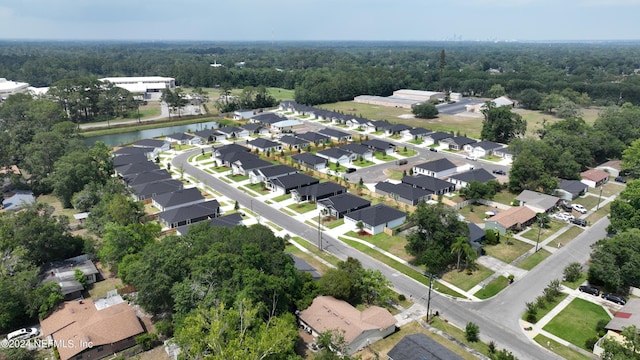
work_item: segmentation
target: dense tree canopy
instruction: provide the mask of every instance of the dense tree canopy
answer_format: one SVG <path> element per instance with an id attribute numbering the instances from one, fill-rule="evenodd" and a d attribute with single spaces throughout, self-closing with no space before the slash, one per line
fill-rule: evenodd
<path id="1" fill-rule="evenodd" d="M 413 107 L 412 110 L 413 114 L 420 118 L 432 119 L 433 118 L 437 117 L 438 113 L 438 111 L 435 105 L 427 102 L 427 103 L 420 104 Z"/>
<path id="2" fill-rule="evenodd" d="M 391 299 L 390 283 L 379 270 L 364 269 L 357 259 L 349 258 L 345 261 L 338 262 L 337 268 L 329 269 L 318 282 L 320 292 L 326 295 L 330 295 L 336 298 L 344 300 L 354 305 L 362 303 L 384 305 L 386 301 Z"/>
<path id="3" fill-rule="evenodd" d="M 512 112 L 510 107 L 505 106 L 496 108 L 493 102 L 486 102 L 482 112 L 484 116 L 483 125 L 481 133 L 481 139 L 491 141 L 502 143 L 509 143 L 513 138 L 525 135 L 527 123 L 520 114 Z"/>
<path id="4" fill-rule="evenodd" d="M 621 287 L 640 286 L 640 230 L 636 229 L 631 229 L 623 232 L 620 232 L 608 239 L 601 240 L 594 244 L 588 274 L 590 283 L 598 284 L 602 284 L 608 289 L 615 292 Z"/>
<path id="5" fill-rule="evenodd" d="M 636 229 L 640 228 L 640 180 L 633 180 L 628 182 L 626 187 L 611 204 L 610 217 L 610 224 L 608 230 L 610 233 L 621 232 L 631 229 Z"/>

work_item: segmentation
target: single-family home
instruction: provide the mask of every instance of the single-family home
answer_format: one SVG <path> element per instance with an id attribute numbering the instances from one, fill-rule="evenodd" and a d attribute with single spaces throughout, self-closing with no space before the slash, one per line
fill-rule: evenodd
<path id="1" fill-rule="evenodd" d="M 282 145 L 279 143 L 268 139 L 262 138 L 257 138 L 248 142 L 247 145 L 252 149 L 257 150 L 261 152 L 278 152 L 282 150 Z"/>
<path id="2" fill-rule="evenodd" d="M 182 182 L 176 179 L 169 179 L 150 183 L 141 184 L 132 187 L 132 194 L 133 198 L 137 201 L 143 201 L 151 198 L 157 195 L 174 192 L 183 189 L 184 186 Z"/>
<path id="3" fill-rule="evenodd" d="M 356 229 L 358 222 L 362 222 L 363 226 L 363 230 L 373 235 L 383 232 L 385 228 L 391 229 L 400 226 L 406 222 L 407 214 L 404 212 L 383 204 L 378 204 L 348 213 L 344 215 L 344 224 L 350 224 Z"/>
<path id="4" fill-rule="evenodd" d="M 360 144 L 354 143 L 351 143 L 340 146 L 339 149 L 355 154 L 359 158 L 370 161 L 374 158 L 373 150 L 367 146 Z"/>
<path id="5" fill-rule="evenodd" d="M 525 228 L 534 222 L 535 222 L 537 213 L 528 207 L 524 206 L 520 206 L 518 207 L 513 207 L 507 210 L 502 211 L 490 217 L 485 220 L 485 230 L 494 230 L 503 235 L 509 230 L 519 231 Z"/>
<path id="6" fill-rule="evenodd" d="M 249 176 L 250 172 L 253 170 L 271 166 L 274 164 L 266 160 L 261 159 L 253 155 L 249 156 L 243 155 L 246 153 L 235 153 L 241 157 L 231 163 L 232 174 L 235 175 Z"/>
<path id="7" fill-rule="evenodd" d="M 280 194 L 288 194 L 293 190 L 320 183 L 319 180 L 313 177 L 300 173 L 295 173 L 290 175 L 279 177 L 268 181 L 268 187 L 274 192 Z"/>
<path id="8" fill-rule="evenodd" d="M 327 159 L 328 162 L 333 164 L 337 163 L 342 164 L 349 164 L 357 159 L 357 155 L 353 153 L 337 148 L 331 148 L 323 150 L 317 152 L 316 155 L 323 158 Z"/>
<path id="9" fill-rule="evenodd" d="M 261 113 L 253 116 L 251 117 L 250 122 L 257 123 L 259 123 L 267 127 L 268 127 L 272 126 L 270 125 L 287 119 L 275 113 L 271 112 L 264 112 L 266 113 Z"/>
<path id="10" fill-rule="evenodd" d="M 439 343 L 422 333 L 417 333 L 405 336 L 388 352 L 387 356 L 388 360 L 463 360 L 463 358 L 458 355 Z"/>
<path id="11" fill-rule="evenodd" d="M 17 190 L 13 192 L 13 194 L 3 199 L 2 204 L 2 209 L 6 211 L 17 211 L 26 207 L 36 202 L 36 199 L 32 191 L 26 190 Z"/>
<path id="12" fill-rule="evenodd" d="M 170 143 L 166 141 L 162 140 L 148 139 L 143 139 L 138 141 L 137 141 L 132 144 L 133 147 L 152 148 L 154 152 L 154 158 L 158 153 L 163 152 L 170 150 Z"/>
<path id="13" fill-rule="evenodd" d="M 226 166 L 230 167 L 233 161 L 237 160 L 237 158 L 234 158 L 233 154 L 240 153 L 246 153 L 245 156 L 252 155 L 248 153 L 252 150 L 247 147 L 241 145 L 235 144 L 229 144 L 217 147 L 212 147 L 212 157 L 216 162 L 218 166 Z"/>
<path id="14" fill-rule="evenodd" d="M 599 187 L 608 182 L 610 178 L 610 174 L 603 170 L 597 169 L 591 169 L 580 173 L 581 181 L 590 187 L 594 188 Z"/>
<path id="15" fill-rule="evenodd" d="M 316 145 L 329 142 L 330 140 L 329 136 L 324 135 L 316 132 L 308 132 L 304 133 L 296 134 L 295 136 L 299 138 L 307 141 Z"/>
<path id="16" fill-rule="evenodd" d="M 640 329 L 640 299 L 634 298 L 629 298 L 625 305 L 615 313 L 612 319 L 606 324 L 604 328 L 607 332 L 595 345 L 593 351 L 595 355 L 601 356 L 604 353 L 603 344 L 605 340 L 614 341 L 621 343 L 625 343 L 625 339 L 621 334 L 624 329 L 633 326 Z"/>
<path id="17" fill-rule="evenodd" d="M 423 135 L 423 139 L 424 143 L 426 146 L 439 145 L 442 140 L 446 139 L 451 137 L 451 134 L 442 132 L 434 132 L 427 134 Z"/>
<path id="18" fill-rule="evenodd" d="M 115 168 L 115 172 L 117 176 L 123 177 L 129 175 L 136 174 L 144 172 L 152 171 L 160 169 L 157 163 L 149 161 L 135 163 L 123 165 Z"/>
<path id="19" fill-rule="evenodd" d="M 111 153 L 115 157 L 129 155 L 136 155 L 140 154 L 143 155 L 149 159 L 152 156 L 147 154 L 153 154 L 153 150 L 154 149 L 150 148 L 127 146 L 128 147 L 123 147 L 116 150 Z"/>
<path id="20" fill-rule="evenodd" d="M 493 152 L 494 155 L 503 159 L 508 160 L 512 160 L 514 156 L 512 150 L 507 147 L 502 147 L 504 148 L 495 149 Z"/>
<path id="21" fill-rule="evenodd" d="M 490 141 L 482 141 L 478 142 L 467 144 L 463 146 L 464 151 L 465 151 L 471 155 L 480 158 L 491 155 L 498 149 L 505 147 L 505 145 Z"/>
<path id="22" fill-rule="evenodd" d="M 258 123 L 249 123 L 242 126 L 241 127 L 249 132 L 250 135 L 266 136 L 270 134 L 270 133 L 269 129 L 263 126 L 262 124 Z"/>
<path id="23" fill-rule="evenodd" d="M 412 128 L 402 131 L 401 134 L 405 139 L 416 140 L 423 140 L 424 136 L 428 134 L 432 133 L 432 131 L 428 129 L 427 129 L 419 127 L 415 128 Z"/>
<path id="24" fill-rule="evenodd" d="M 290 119 L 287 119 L 271 124 L 271 130 L 277 133 L 287 132 L 291 132 L 304 126 L 304 122 L 297 120 Z"/>
<path id="25" fill-rule="evenodd" d="M 400 134 L 405 131 L 412 129 L 412 127 L 405 124 L 393 124 L 393 125 L 386 129 L 385 131 L 385 135 L 391 136 Z"/>
<path id="26" fill-rule="evenodd" d="M 458 189 L 466 187 L 471 181 L 476 181 L 485 184 L 489 181 L 496 180 L 495 176 L 494 176 L 483 168 L 477 168 L 465 172 L 452 175 L 448 178 L 448 181 L 454 183 Z"/>
<path id="27" fill-rule="evenodd" d="M 458 151 L 463 149 L 465 145 L 472 144 L 478 142 L 474 139 L 469 138 L 464 136 L 453 136 L 455 137 L 451 137 L 444 139 L 443 139 L 439 142 L 442 144 L 446 144 L 450 150 L 453 150 Z"/>
<path id="28" fill-rule="evenodd" d="M 580 196 L 584 194 L 588 191 L 588 185 L 578 180 L 560 180 L 558 187 L 554 192 L 554 195 L 562 199 L 570 201 L 575 199 Z"/>
<path id="29" fill-rule="evenodd" d="M 299 189 L 295 189 L 291 190 L 292 198 L 297 202 L 301 202 L 305 201 L 314 202 L 340 194 L 344 193 L 347 191 L 345 187 L 336 183 L 329 181 L 325 182 L 303 187 Z"/>
<path id="30" fill-rule="evenodd" d="M 352 140 L 351 134 L 330 128 L 324 128 L 318 131 L 318 133 L 319 133 L 326 136 L 335 141 L 341 142 L 350 141 Z"/>
<path id="31" fill-rule="evenodd" d="M 371 306 L 362 311 L 357 309 L 345 301 L 336 299 L 330 296 L 320 296 L 315 298 L 310 306 L 299 313 L 298 318 L 302 327 L 316 337 L 328 331 L 337 331 L 344 339 L 347 353 L 352 354 L 365 347 L 395 332 L 396 328 L 396 318 L 387 310 L 377 306 Z"/>
<path id="32" fill-rule="evenodd" d="M 90 298 L 77 301 L 69 301 L 57 306 L 54 312 L 40 322 L 42 335 L 46 338 L 51 337 L 56 346 L 60 360 L 81 359 L 99 360 L 136 345 L 135 337 L 144 333 L 144 329 L 134 310 L 117 294 L 110 298 L 94 300 Z"/>
<path id="33" fill-rule="evenodd" d="M 429 191 L 436 195 L 442 195 L 451 192 L 455 191 L 455 186 L 453 183 L 436 178 L 431 176 L 421 175 L 416 175 L 412 176 L 407 176 L 403 177 L 402 182 L 410 185 L 414 187 L 421 188 L 425 190 Z"/>
<path id="34" fill-rule="evenodd" d="M 381 131 L 385 132 L 394 125 L 388 122 L 389 121 L 381 120 L 374 120 L 370 122 L 373 125 L 376 132 Z"/>
<path id="35" fill-rule="evenodd" d="M 291 159 L 295 162 L 310 169 L 317 170 L 319 171 L 325 169 L 327 165 L 327 159 L 310 153 L 300 153 L 302 154 L 291 155 Z"/>
<path id="36" fill-rule="evenodd" d="M 610 176 L 615 178 L 616 177 L 620 176 L 622 170 L 621 165 L 622 161 L 620 160 L 611 160 L 597 166 L 596 169 L 602 170 L 610 174 Z"/>
<path id="37" fill-rule="evenodd" d="M 41 278 L 43 283 L 55 282 L 60 286 L 61 292 L 67 300 L 74 300 L 82 297 L 82 291 L 85 290 L 84 286 L 76 277 L 76 270 L 81 271 L 84 276 L 87 286 L 97 282 L 99 272 L 93 262 L 90 260 L 88 255 L 85 254 L 63 260 L 50 263 L 43 265 L 41 269 Z"/>
<path id="38" fill-rule="evenodd" d="M 425 175 L 440 178 L 446 177 L 451 175 L 462 170 L 462 166 L 460 167 L 448 159 L 446 158 L 440 158 L 438 159 L 419 164 L 416 164 L 413 168 L 413 173 L 417 175 Z"/>
<path id="39" fill-rule="evenodd" d="M 537 213 L 548 213 L 554 210 L 558 205 L 560 201 L 558 197 L 537 192 L 529 190 L 524 190 L 515 198 L 520 202 L 520 206 L 524 206 L 528 207 Z"/>
<path id="40" fill-rule="evenodd" d="M 113 164 L 114 168 L 118 168 L 118 167 L 131 164 L 138 163 L 148 162 L 149 158 L 144 154 L 138 154 L 124 155 L 120 155 L 113 158 Z"/>
<path id="41" fill-rule="evenodd" d="M 365 131 L 370 130 L 369 126 L 370 120 L 365 118 L 355 116 L 348 120 L 347 120 L 346 124 L 349 129 L 358 129 L 361 131 Z"/>
<path id="42" fill-rule="evenodd" d="M 193 188 L 188 188 L 175 191 L 170 193 L 158 194 L 152 198 L 152 205 L 162 211 L 166 211 L 177 208 L 193 204 L 195 204 L 206 201 L 198 188 Z"/>
<path id="43" fill-rule="evenodd" d="M 273 165 L 257 169 L 251 170 L 249 174 L 250 182 L 254 184 L 261 183 L 265 183 L 273 179 L 280 177 L 294 174 L 298 172 L 298 170 L 292 167 L 285 165 Z"/>
<path id="44" fill-rule="evenodd" d="M 419 202 L 430 200 L 432 192 L 421 188 L 416 188 L 411 185 L 403 183 L 398 184 L 385 181 L 383 182 L 378 182 L 375 186 L 375 192 L 379 194 L 387 196 L 392 199 L 409 205 L 416 206 Z"/>
<path id="45" fill-rule="evenodd" d="M 342 218 L 345 214 L 365 208 L 371 205 L 371 202 L 355 195 L 346 192 L 317 201 L 317 206 L 321 214 L 328 216 L 331 216 L 337 219 Z"/>
<path id="46" fill-rule="evenodd" d="M 226 140 L 227 136 L 224 134 L 212 129 L 207 129 L 203 130 L 194 132 L 194 136 L 197 138 L 200 138 L 200 144 L 219 142 Z"/>
<path id="47" fill-rule="evenodd" d="M 305 148 L 309 145 L 309 141 L 304 139 L 299 138 L 291 135 L 283 135 L 279 140 L 279 142 L 283 144 L 286 149 L 293 150 L 303 149 Z"/>
<path id="48" fill-rule="evenodd" d="M 220 214 L 220 206 L 217 200 L 211 200 L 181 207 L 158 213 L 158 218 L 164 228 L 174 228 L 214 218 Z"/>
<path id="49" fill-rule="evenodd" d="M 362 142 L 362 145 L 366 146 L 375 152 L 378 152 L 383 154 L 390 155 L 396 152 L 396 145 L 392 143 L 376 139 L 373 139 Z"/>
<path id="50" fill-rule="evenodd" d="M 137 174 L 134 174 L 123 177 L 123 180 L 126 186 L 131 187 L 138 185 L 171 179 L 171 174 L 165 169 L 160 169 L 158 170 L 150 171 Z"/>
<path id="51" fill-rule="evenodd" d="M 254 111 L 250 109 L 242 109 L 238 110 L 235 110 L 233 114 L 233 120 L 239 120 L 250 119 L 253 115 L 254 117 Z"/>
<path id="52" fill-rule="evenodd" d="M 471 222 L 467 222 L 469 233 L 468 239 L 471 246 L 476 252 L 477 256 L 480 256 L 484 254 L 484 252 L 482 248 L 482 244 L 486 237 L 486 233 L 484 229 L 475 224 Z"/>
<path id="53" fill-rule="evenodd" d="M 193 144 L 194 136 L 194 135 L 187 134 L 183 132 L 179 132 L 169 135 L 165 136 L 165 141 L 167 141 L 171 143 L 175 143 L 183 145 L 184 144 Z M 199 137 L 198 140 L 199 142 Z"/>
<path id="54" fill-rule="evenodd" d="M 222 127 L 218 129 L 218 133 L 219 132 L 225 135 L 227 139 L 232 138 L 244 138 L 249 137 L 249 133 L 250 132 L 245 129 L 239 127 L 231 126 L 225 126 L 227 127 Z"/>
<path id="55" fill-rule="evenodd" d="M 222 227 L 231 228 L 237 226 L 243 225 L 243 219 L 241 214 L 236 212 L 228 215 L 221 216 L 205 221 L 200 222 L 197 224 L 206 224 L 202 226 L 213 227 Z M 176 234 L 181 236 L 187 235 L 192 228 L 193 224 L 181 226 L 176 229 Z"/>

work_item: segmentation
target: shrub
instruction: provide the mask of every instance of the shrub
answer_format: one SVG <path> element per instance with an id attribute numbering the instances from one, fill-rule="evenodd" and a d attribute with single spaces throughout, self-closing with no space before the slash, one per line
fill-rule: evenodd
<path id="1" fill-rule="evenodd" d="M 546 300 L 544 296 L 539 296 L 537 297 L 536 298 L 535 305 L 538 309 L 542 309 L 545 308 L 546 304 Z"/>
<path id="2" fill-rule="evenodd" d="M 400 300 L 401 302 L 406 300 L 406 296 L 403 294 L 399 294 L 398 298 L 399 302 Z"/>
<path id="3" fill-rule="evenodd" d="M 159 344 L 159 342 L 158 338 L 156 334 L 146 333 L 136 336 L 135 340 L 137 345 L 138 345 L 145 351 L 151 350 L 153 348 Z"/>
<path id="4" fill-rule="evenodd" d="M 155 328 L 158 333 L 159 334 L 167 338 L 169 338 L 174 335 L 173 334 L 173 327 L 171 322 L 167 320 L 163 320 L 159 321 L 154 324 Z"/>
<path id="5" fill-rule="evenodd" d="M 479 335 L 480 331 L 478 325 L 472 322 L 468 322 L 465 328 L 465 337 L 467 341 L 472 342 L 477 342 L 479 339 Z"/>
<path id="6" fill-rule="evenodd" d="M 595 337 L 588 338 L 585 342 L 585 348 L 588 349 L 592 350 L 599 339 L 600 338 L 593 336 Z"/>
<path id="7" fill-rule="evenodd" d="M 564 270 L 563 273 L 565 280 L 569 282 L 573 282 L 578 280 L 582 274 L 583 268 L 581 264 L 577 262 L 572 262 L 574 263 L 570 263 Z"/>

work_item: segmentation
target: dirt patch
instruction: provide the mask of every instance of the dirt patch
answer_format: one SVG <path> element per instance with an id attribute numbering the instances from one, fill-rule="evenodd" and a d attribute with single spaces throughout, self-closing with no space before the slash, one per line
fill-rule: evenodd
<path id="1" fill-rule="evenodd" d="M 151 350 L 141 353 L 136 356 L 141 360 L 171 360 L 171 358 L 169 357 L 164 349 L 164 346 L 160 346 Z"/>

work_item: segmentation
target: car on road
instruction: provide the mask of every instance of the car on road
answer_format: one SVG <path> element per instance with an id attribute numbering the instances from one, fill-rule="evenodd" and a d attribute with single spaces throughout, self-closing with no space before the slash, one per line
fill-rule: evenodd
<path id="1" fill-rule="evenodd" d="M 402 160 L 398 160 L 397 164 L 400 165 L 404 165 L 408 163 L 408 160 L 404 159 L 400 159 Z"/>
<path id="2" fill-rule="evenodd" d="M 579 204 L 572 204 L 572 209 L 580 213 L 585 214 L 587 213 L 587 209 L 583 206 Z"/>
<path id="3" fill-rule="evenodd" d="M 28 339 L 39 336 L 39 330 L 35 328 L 23 328 L 12 332 L 7 335 L 7 340 Z"/>
<path id="4" fill-rule="evenodd" d="M 606 300 L 622 305 L 624 305 L 626 304 L 626 300 L 623 298 L 613 294 L 603 294 L 602 297 L 603 298 Z"/>
<path id="5" fill-rule="evenodd" d="M 595 296 L 599 296 L 600 295 L 600 291 L 596 288 L 588 285 L 581 285 L 583 286 L 579 286 L 578 290 L 581 292 L 584 292 Z"/>
<path id="6" fill-rule="evenodd" d="M 346 173 L 352 173 L 356 171 L 356 168 L 347 168 L 346 171 Z"/>
<path id="7" fill-rule="evenodd" d="M 575 219 L 571 220 L 571 223 L 584 227 L 588 226 L 587 225 L 587 223 L 585 219 L 579 218 L 573 218 Z"/>
<path id="8" fill-rule="evenodd" d="M 492 172 L 493 174 L 502 175 L 507 175 L 506 171 L 498 169 L 499 170 L 493 170 Z"/>
<path id="9" fill-rule="evenodd" d="M 435 148 L 429 148 L 429 151 L 436 152 L 437 152 L 439 151 Z"/>
<path id="10" fill-rule="evenodd" d="M 625 178 L 621 177 L 620 178 L 619 176 L 615 178 L 615 181 L 621 183 L 625 183 L 626 185 L 627 180 Z"/>

